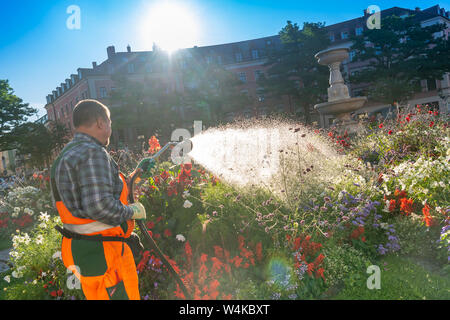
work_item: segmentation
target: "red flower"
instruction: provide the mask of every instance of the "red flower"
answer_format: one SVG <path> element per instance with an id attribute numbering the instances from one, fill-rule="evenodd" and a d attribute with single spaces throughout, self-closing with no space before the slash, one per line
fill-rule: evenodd
<path id="1" fill-rule="evenodd" d="M 56 297 L 57 296 L 57 292 L 56 291 L 52 291 L 50 294 L 51 296 Z"/>
<path id="2" fill-rule="evenodd" d="M 168 237 L 172 236 L 171 235 L 171 233 L 170 229 L 165 229 L 164 231 L 164 235 Z"/>
<path id="3" fill-rule="evenodd" d="M 388 133 L 388 135 L 392 135 L 393 131 L 392 133 L 392 130 L 389 130 Z"/>
<path id="4" fill-rule="evenodd" d="M 430 213 L 430 208 L 427 203 L 425 205 L 422 210 L 422 212 L 424 216 L 424 220 L 426 224 L 427 227 L 429 227 L 433 225 L 433 221 L 431 216 Z"/>
<path id="5" fill-rule="evenodd" d="M 433 127 L 434 123 L 432 120 L 429 125 L 429 127 Z"/>
<path id="6" fill-rule="evenodd" d="M 401 204 L 400 207 L 400 211 L 406 213 L 404 214 L 409 215 L 413 210 L 412 205 L 413 207 L 413 199 L 401 198 L 403 199 L 400 199 Z"/>
<path id="7" fill-rule="evenodd" d="M 408 122 L 410 122 L 410 118 L 408 117 L 407 117 L 404 119 Z"/>
<path id="8" fill-rule="evenodd" d="M 256 257 L 258 261 L 261 261 L 262 259 L 262 244 L 263 243 L 259 242 L 258 243 L 256 246 Z"/>
<path id="9" fill-rule="evenodd" d="M 153 221 L 148 221 L 150 222 L 146 222 L 148 223 L 146 224 L 148 229 L 152 229 L 154 226 L 155 225 Z"/>
<path id="10" fill-rule="evenodd" d="M 160 177 L 164 180 L 166 180 L 169 176 L 168 172 L 167 171 L 163 171 L 160 175 Z"/>
<path id="11" fill-rule="evenodd" d="M 323 276 L 324 270 L 325 269 L 321 268 L 317 270 L 316 271 L 316 278 L 320 277 L 319 276 L 323 278 L 324 282 L 325 281 L 324 274 Z"/>
<path id="12" fill-rule="evenodd" d="M 148 152 L 151 154 L 152 154 L 161 149 L 161 147 L 158 140 L 155 136 L 153 136 L 149 139 L 148 144 L 149 142 L 149 148 Z"/>
<path id="13" fill-rule="evenodd" d="M 393 199 L 391 201 L 390 199 L 389 206 L 389 211 L 391 212 L 395 210 L 396 206 L 396 201 L 397 200 Z"/>
<path id="14" fill-rule="evenodd" d="M 379 126 L 378 126 L 380 129 L 383 128 L 383 124 L 381 124 L 383 123 L 379 124 Z"/>

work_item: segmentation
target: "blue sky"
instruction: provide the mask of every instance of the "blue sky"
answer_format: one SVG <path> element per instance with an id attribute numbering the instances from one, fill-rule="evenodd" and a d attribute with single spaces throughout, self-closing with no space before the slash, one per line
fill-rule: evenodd
<path id="1" fill-rule="evenodd" d="M 364 9 L 373 4 L 378 5 L 382 10 L 395 6 L 413 9 L 417 7 L 424 9 L 437 4 L 450 11 L 450 0 L 408 0 L 394 1 L 379 0 L 327 1 L 281 0 L 277 1 L 261 0 L 154 0 L 148 1 L 128 0 L 124 1 L 102 0 L 37 1 L 27 0 L 16 1 L 0 0 L 0 79 L 8 79 L 16 94 L 32 106 L 39 109 L 39 116 L 45 115 L 45 97 L 80 67 L 91 67 L 93 61 L 100 63 L 106 59 L 106 47 L 113 44 L 117 51 L 124 51 L 129 43 L 133 51 L 151 50 L 152 36 L 145 34 L 145 23 L 151 15 L 153 5 L 163 2 L 174 2 L 186 9 L 197 26 L 197 33 L 191 37 L 186 37 L 185 47 L 212 45 L 274 35 L 290 20 L 301 25 L 305 22 L 324 22 L 328 25 L 361 16 Z M 70 5 L 76 5 L 80 8 L 81 28 L 77 30 L 67 29 L 66 22 L 70 15 L 66 11 Z"/>

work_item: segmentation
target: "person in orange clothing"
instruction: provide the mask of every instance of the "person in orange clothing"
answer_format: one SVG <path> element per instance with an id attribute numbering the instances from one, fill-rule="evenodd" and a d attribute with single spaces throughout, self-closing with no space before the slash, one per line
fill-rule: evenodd
<path id="1" fill-rule="evenodd" d="M 88 99 L 78 102 L 73 111 L 73 124 L 75 128 L 75 134 L 72 140 L 67 144 L 53 164 L 51 171 L 51 187 L 54 203 L 64 226 L 56 228 L 63 235 L 61 252 L 64 265 L 80 280 L 83 293 L 88 300 L 97 300 L 122 299 L 139 300 L 138 276 L 132 251 L 136 253 L 143 248 L 136 234 L 132 233 L 134 226 L 134 219 L 145 219 L 146 213 L 144 206 L 138 202 L 128 205 L 128 189 L 124 176 L 119 170 L 117 163 L 111 158 L 106 149 L 112 132 L 109 108 L 95 100 Z"/>

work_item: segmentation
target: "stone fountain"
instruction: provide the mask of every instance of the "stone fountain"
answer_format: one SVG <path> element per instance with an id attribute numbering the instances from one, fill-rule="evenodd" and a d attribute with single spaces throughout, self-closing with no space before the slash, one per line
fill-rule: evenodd
<path id="1" fill-rule="evenodd" d="M 357 128 L 358 123 L 352 119 L 350 113 L 360 109 L 367 102 L 367 97 L 350 97 L 348 88 L 345 84 L 340 69 L 341 63 L 349 57 L 349 49 L 344 47 L 337 47 L 328 49 L 318 52 L 315 56 L 319 64 L 328 66 L 330 70 L 330 75 L 328 93 L 328 101 L 314 106 L 314 109 L 318 110 L 321 114 L 333 115 L 338 119 L 337 126 L 350 132 L 354 132 Z"/>

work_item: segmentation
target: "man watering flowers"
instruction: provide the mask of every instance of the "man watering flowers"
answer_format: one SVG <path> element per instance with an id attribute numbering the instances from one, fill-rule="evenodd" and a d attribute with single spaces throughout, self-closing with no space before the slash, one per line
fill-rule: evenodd
<path id="1" fill-rule="evenodd" d="M 51 188 L 56 207 L 64 227 L 57 229 L 63 234 L 61 254 L 64 265 L 73 272 L 80 281 L 86 299 L 104 300 L 115 299 L 125 299 L 136 300 L 140 299 L 135 261 L 133 255 L 133 250 L 141 248 L 139 238 L 132 232 L 135 225 L 134 219 L 146 219 L 145 207 L 139 201 L 128 205 L 128 188 L 124 177 L 115 161 L 111 158 L 106 149 L 111 135 L 111 122 L 109 109 L 99 101 L 89 99 L 78 102 L 73 111 L 73 124 L 75 128 L 75 134 L 72 140 L 67 144 L 53 164 L 51 172 Z"/>

